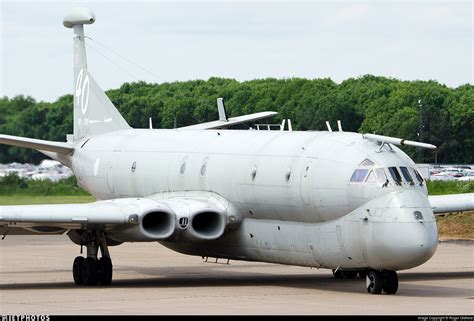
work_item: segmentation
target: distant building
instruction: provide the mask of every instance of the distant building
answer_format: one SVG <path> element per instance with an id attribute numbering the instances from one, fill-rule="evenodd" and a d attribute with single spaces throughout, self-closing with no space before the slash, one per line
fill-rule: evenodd
<path id="1" fill-rule="evenodd" d="M 13 172 L 17 173 L 18 176 L 23 178 L 39 180 L 49 180 L 54 182 L 73 176 L 73 173 L 70 168 L 67 167 L 56 161 L 47 159 L 42 161 L 40 165 L 26 164 L 15 163 L 5 164 L 0 164 L 0 178 Z"/>

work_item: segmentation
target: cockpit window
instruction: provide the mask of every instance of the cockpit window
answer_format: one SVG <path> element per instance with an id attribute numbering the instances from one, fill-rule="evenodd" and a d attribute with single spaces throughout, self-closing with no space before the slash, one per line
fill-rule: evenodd
<path id="1" fill-rule="evenodd" d="M 387 183 L 388 180 L 384 170 L 383 168 L 378 168 L 375 170 L 377 178 L 377 182 L 380 183 L 384 184 Z"/>
<path id="2" fill-rule="evenodd" d="M 374 164 L 374 162 L 369 159 L 365 159 L 365 160 L 361 162 L 359 166 L 373 166 Z"/>
<path id="3" fill-rule="evenodd" d="M 401 185 L 402 179 L 400 174 L 396 167 L 388 167 L 389 171 L 393 179 L 397 185 Z"/>
<path id="4" fill-rule="evenodd" d="M 416 179 L 417 179 L 421 186 L 422 184 L 423 186 L 423 180 L 424 182 L 423 178 L 417 169 L 411 169 L 414 171 Z"/>
<path id="5" fill-rule="evenodd" d="M 371 170 L 365 181 L 367 183 L 376 183 L 377 181 L 375 173 L 373 170 Z"/>
<path id="6" fill-rule="evenodd" d="M 400 169 L 403 176 L 406 181 L 412 185 L 414 185 L 414 182 L 407 168 L 408 167 L 402 167 L 401 165 Z"/>
<path id="7" fill-rule="evenodd" d="M 353 182 L 363 182 L 365 178 L 366 177 L 369 170 L 367 169 L 356 169 L 353 174 L 350 181 Z"/>

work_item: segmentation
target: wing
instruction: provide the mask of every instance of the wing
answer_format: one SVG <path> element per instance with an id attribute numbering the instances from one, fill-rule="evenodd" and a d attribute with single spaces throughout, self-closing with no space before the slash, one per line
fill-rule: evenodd
<path id="1" fill-rule="evenodd" d="M 226 128 L 230 126 L 253 121 L 269 118 L 274 116 L 278 113 L 272 111 L 262 112 L 245 115 L 231 118 L 228 118 L 227 116 L 223 98 L 218 98 L 217 103 L 219 116 L 219 120 L 204 123 L 188 126 L 180 127 L 180 129 L 204 130 L 207 129 L 217 129 Z"/>
<path id="2" fill-rule="evenodd" d="M 275 116 L 278 112 L 267 111 L 269 112 L 262 112 L 251 114 L 230 118 L 227 120 L 218 120 L 210 122 L 193 125 L 190 126 L 180 127 L 180 129 L 191 129 L 195 130 L 214 129 L 219 129 L 229 127 L 229 126 L 248 122 L 262 119 L 269 118 Z"/>
<path id="3" fill-rule="evenodd" d="M 444 195 L 428 196 L 429 200 L 435 214 L 453 212 L 458 212 L 474 210 L 474 193 L 468 193 L 464 194 L 458 194 Z"/>
<path id="4" fill-rule="evenodd" d="M 96 230 L 106 232 L 108 238 L 121 242 L 171 240 L 181 235 L 186 238 L 194 240 L 210 240 L 218 238 L 223 234 L 227 224 L 227 203 L 206 194 L 205 196 L 195 197 L 174 196 L 165 198 L 155 196 L 154 199 L 148 198 L 125 198 L 82 204 L 39 205 L 13 206 L 0 206 L 0 230 L 5 234 L 29 234 L 33 233 L 48 234 L 62 234 L 72 230 Z"/>

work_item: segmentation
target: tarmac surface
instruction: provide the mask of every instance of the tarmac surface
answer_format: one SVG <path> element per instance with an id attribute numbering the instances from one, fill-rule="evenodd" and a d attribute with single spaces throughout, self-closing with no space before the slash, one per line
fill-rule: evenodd
<path id="1" fill-rule="evenodd" d="M 409 270 L 399 272 L 399 289 L 396 295 L 371 295 L 366 292 L 365 281 L 359 278 L 351 280 L 337 280 L 333 278 L 331 271 L 264 263 L 233 261 L 228 264 L 204 263 L 200 257 L 186 256 L 167 249 L 157 243 L 130 243 L 110 248 L 114 266 L 114 277 L 111 287 L 78 287 L 73 284 L 71 268 L 73 259 L 79 254 L 79 246 L 75 245 L 65 236 L 12 236 L 0 242 L 0 314 L 227 314 L 405 314 L 428 315 L 474 315 L 474 242 L 441 242 L 433 258 L 422 266 Z"/>

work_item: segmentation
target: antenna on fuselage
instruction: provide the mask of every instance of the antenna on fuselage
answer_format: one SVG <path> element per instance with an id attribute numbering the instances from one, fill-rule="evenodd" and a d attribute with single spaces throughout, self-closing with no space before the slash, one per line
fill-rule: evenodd
<path id="1" fill-rule="evenodd" d="M 280 131 L 283 131 L 284 129 L 286 120 L 284 119 L 283 119 L 281 124 L 280 127 Z"/>
<path id="2" fill-rule="evenodd" d="M 340 132 L 344 131 L 342 129 L 342 125 L 340 120 L 337 120 L 338 131 Z"/>
<path id="3" fill-rule="evenodd" d="M 149 129 L 153 129 L 152 118 L 153 117 L 149 117 Z"/>
<path id="4" fill-rule="evenodd" d="M 330 125 L 329 121 L 326 121 L 326 125 L 329 132 L 332 132 L 332 129 Z"/>
<path id="5" fill-rule="evenodd" d="M 217 103 L 219 116 L 219 120 L 222 121 L 228 121 L 228 120 L 225 108 L 224 102 L 224 98 L 217 98 Z"/>

